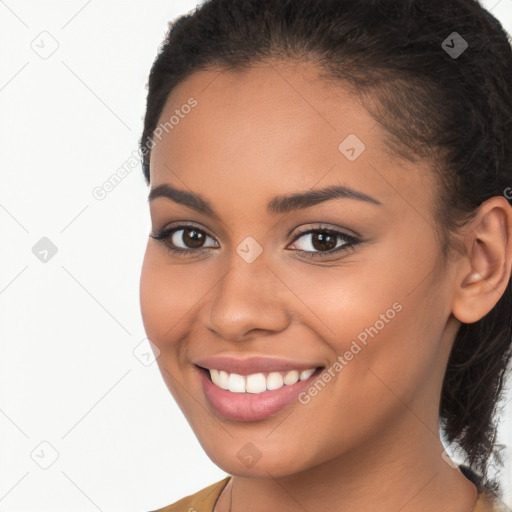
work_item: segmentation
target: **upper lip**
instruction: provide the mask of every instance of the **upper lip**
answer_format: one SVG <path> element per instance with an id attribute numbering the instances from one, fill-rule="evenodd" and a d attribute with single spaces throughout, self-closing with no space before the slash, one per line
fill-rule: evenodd
<path id="1" fill-rule="evenodd" d="M 231 356 L 213 356 L 194 361 L 197 366 L 209 369 L 214 369 L 242 375 L 247 375 L 255 373 L 260 373 L 278 371 L 285 371 L 296 370 L 300 371 L 313 368 L 316 368 L 322 365 L 315 363 L 306 363 L 284 359 L 255 356 L 242 358 L 238 358 Z"/>

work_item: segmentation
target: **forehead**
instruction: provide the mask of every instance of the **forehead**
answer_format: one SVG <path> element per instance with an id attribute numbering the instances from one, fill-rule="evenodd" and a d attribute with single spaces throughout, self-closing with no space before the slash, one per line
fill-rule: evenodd
<path id="1" fill-rule="evenodd" d="M 187 188 L 204 190 L 205 185 L 214 183 L 217 189 L 236 191 L 249 197 L 259 190 L 269 191 L 266 197 L 284 192 L 334 184 L 345 184 L 369 193 L 380 187 L 379 198 L 396 195 L 396 188 L 426 186 L 430 172 L 415 172 L 404 162 L 393 157 L 384 145 L 380 127 L 364 107 L 359 96 L 340 85 L 336 85 L 321 76 L 320 69 L 311 63 L 285 61 L 256 65 L 242 71 L 228 71 L 224 69 L 211 69 L 195 72 L 177 86 L 169 97 L 160 118 L 160 126 L 168 125 L 155 142 L 151 157 L 151 182 L 153 187 L 169 181 L 179 186 L 182 179 Z M 344 153 L 348 146 L 354 146 L 358 156 L 352 160 Z"/>
<path id="2" fill-rule="evenodd" d="M 320 69 L 312 63 L 289 61 L 256 64 L 248 69 L 233 71 L 222 69 L 212 69 L 194 72 L 174 89 L 169 97 L 161 115 L 160 124 L 164 123 L 183 110 L 190 110 L 185 106 L 193 99 L 198 104 L 171 130 L 176 146 L 182 139 L 203 144 L 210 143 L 228 156 L 232 147 L 243 145 L 245 150 L 278 147 L 278 142 L 286 142 L 288 147 L 294 144 L 306 152 L 314 143 L 324 139 L 326 147 L 331 141 L 337 151 L 338 139 L 350 132 L 374 145 L 379 142 L 379 138 L 370 133 L 377 123 L 364 108 L 359 97 L 341 86 L 335 86 L 320 76 Z"/>

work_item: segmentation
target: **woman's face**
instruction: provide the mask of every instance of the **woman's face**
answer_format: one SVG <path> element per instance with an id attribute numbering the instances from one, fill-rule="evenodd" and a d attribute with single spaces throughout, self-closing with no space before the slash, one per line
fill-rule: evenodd
<path id="1" fill-rule="evenodd" d="M 164 110 L 151 159 L 151 190 L 157 190 L 150 202 L 152 234 L 168 230 L 167 240 L 149 238 L 140 282 L 141 306 L 146 335 L 161 351 L 157 360 L 165 382 L 210 458 L 230 474 L 261 476 L 293 474 L 339 457 L 359 459 L 366 454 L 382 455 L 411 439 L 419 441 L 437 436 L 439 395 L 448 354 L 458 323 L 451 314 L 451 265 L 443 266 L 434 224 L 434 181 L 426 164 L 412 166 L 390 156 L 383 141 L 383 132 L 357 98 L 322 80 L 313 64 L 283 62 L 242 72 L 201 71 L 193 74 L 173 91 Z M 232 377 L 220 373 L 220 386 L 213 384 L 201 366 L 238 374 Z M 314 375 L 293 385 L 299 370 L 320 368 Z M 247 379 L 253 392 L 239 392 Z M 314 192 L 328 188 L 338 191 L 334 194 Z M 170 252 L 169 248 L 188 250 L 187 254 Z M 256 366 L 242 366 L 250 359 Z"/>

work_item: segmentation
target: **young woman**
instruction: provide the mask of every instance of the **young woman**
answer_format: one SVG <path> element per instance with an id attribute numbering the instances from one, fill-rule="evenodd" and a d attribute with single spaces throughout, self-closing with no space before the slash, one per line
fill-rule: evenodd
<path id="1" fill-rule="evenodd" d="M 144 130 L 140 143 L 153 223 L 141 274 L 141 309 L 147 335 L 158 349 L 158 364 L 166 384 L 210 459 L 228 474 L 225 479 L 161 511 L 244 512 L 338 511 L 343 512 L 466 512 L 507 510 L 499 481 L 489 478 L 489 465 L 501 459 L 496 439 L 497 411 L 511 355 L 512 179 L 512 49 L 501 24 L 474 0 L 209 0 L 172 25 L 150 72 Z M 459 467 L 445 452 L 446 442 L 461 459 Z"/>

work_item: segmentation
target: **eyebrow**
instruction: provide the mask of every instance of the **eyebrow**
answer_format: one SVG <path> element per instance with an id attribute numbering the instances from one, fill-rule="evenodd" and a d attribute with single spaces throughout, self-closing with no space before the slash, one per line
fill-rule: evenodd
<path id="1" fill-rule="evenodd" d="M 267 205 L 267 212 L 273 214 L 283 214 L 294 210 L 305 209 L 320 203 L 330 200 L 344 198 L 357 200 L 377 205 L 383 205 L 380 201 L 366 194 L 346 186 L 340 185 L 335 185 L 320 189 L 316 189 L 305 192 L 274 197 Z M 151 189 L 148 198 L 148 202 L 160 197 L 164 197 L 198 212 L 204 214 L 219 220 L 219 216 L 209 201 L 199 194 L 187 191 L 176 189 L 167 184 L 162 184 Z"/>

